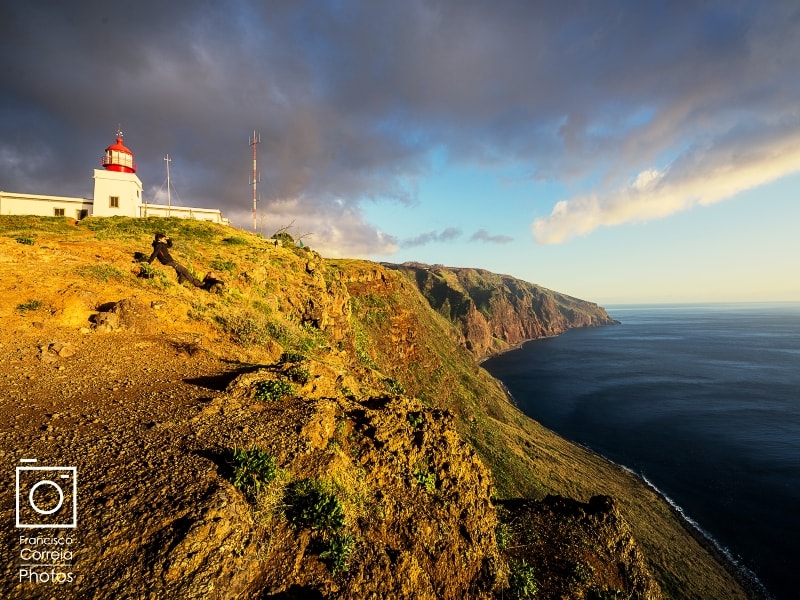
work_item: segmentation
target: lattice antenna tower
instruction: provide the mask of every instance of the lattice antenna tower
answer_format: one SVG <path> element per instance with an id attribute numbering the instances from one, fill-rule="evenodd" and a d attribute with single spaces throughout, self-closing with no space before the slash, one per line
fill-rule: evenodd
<path id="1" fill-rule="evenodd" d="M 260 180 L 260 174 L 257 169 L 257 146 L 261 140 L 259 134 L 254 130 L 253 135 L 248 144 L 253 147 L 253 170 L 251 178 L 251 183 L 253 187 L 253 229 L 254 233 L 257 233 L 257 184 Z"/>

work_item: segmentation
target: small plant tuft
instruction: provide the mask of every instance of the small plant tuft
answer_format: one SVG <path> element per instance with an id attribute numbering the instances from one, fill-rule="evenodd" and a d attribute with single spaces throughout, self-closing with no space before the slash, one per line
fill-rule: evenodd
<path id="1" fill-rule="evenodd" d="M 294 529 L 309 528 L 319 533 L 326 539 L 338 533 L 343 529 L 345 513 L 341 502 L 336 496 L 328 491 L 323 483 L 315 479 L 301 479 L 290 485 L 287 491 L 287 518 Z"/>
<path id="2" fill-rule="evenodd" d="M 236 264 L 232 261 L 227 261 L 220 259 L 215 259 L 210 263 L 211 269 L 218 271 L 224 271 L 229 273 L 233 273 L 236 269 Z"/>
<path id="3" fill-rule="evenodd" d="M 355 539 L 350 535 L 345 532 L 340 534 L 335 534 L 327 543 L 327 547 L 320 553 L 320 557 L 325 560 L 334 575 L 342 571 L 347 571 L 349 566 L 349 561 L 353 553 L 355 546 Z"/>
<path id="4" fill-rule="evenodd" d="M 248 245 L 249 243 L 246 238 L 236 236 L 227 237 L 223 239 L 222 238 L 222 242 L 229 245 Z"/>
<path id="5" fill-rule="evenodd" d="M 111 279 L 122 281 L 126 279 L 126 274 L 121 271 L 112 265 L 104 264 L 99 265 L 87 265 L 79 267 L 75 270 L 77 274 L 91 279 L 95 279 L 103 282 L 107 282 Z"/>
<path id="6" fill-rule="evenodd" d="M 418 485 L 422 486 L 427 492 L 431 494 L 435 492 L 437 479 L 435 473 L 431 473 L 426 469 L 419 468 L 414 470 L 414 477 Z"/>
<path id="7" fill-rule="evenodd" d="M 287 351 L 282 353 L 279 362 L 284 364 L 289 363 L 297 363 L 302 362 L 306 360 L 306 356 L 304 354 L 297 352 Z"/>
<path id="8" fill-rule="evenodd" d="M 258 400 L 276 402 L 281 400 L 294 392 L 294 386 L 288 382 L 280 380 L 268 380 L 264 381 L 260 381 L 255 384 L 255 393 L 254 397 Z"/>
<path id="9" fill-rule="evenodd" d="M 21 236 L 15 238 L 15 241 L 20 244 L 27 245 L 34 245 L 35 241 L 33 237 L 27 236 Z"/>
<path id="10" fill-rule="evenodd" d="M 509 590 L 511 598 L 520 600 L 535 597 L 539 589 L 535 576 L 533 567 L 523 560 L 521 561 L 512 561 L 509 565 L 511 573 L 509 579 Z"/>
<path id="11" fill-rule="evenodd" d="M 40 300 L 36 299 L 31 299 L 24 303 L 22 303 L 16 306 L 16 310 L 22 313 L 25 313 L 29 311 L 36 311 L 41 309 L 44 307 L 44 303 Z"/>
<path id="12" fill-rule="evenodd" d="M 398 381 L 392 378 L 385 378 L 384 383 L 392 394 L 399 395 L 405 395 L 406 391 L 403 385 Z"/>
<path id="13" fill-rule="evenodd" d="M 301 385 L 305 385 L 310 379 L 310 374 L 307 368 L 300 365 L 294 364 L 287 368 L 285 372 L 286 376 L 292 381 Z"/>
<path id="14" fill-rule="evenodd" d="M 513 539 L 513 532 L 511 528 L 507 523 L 501 521 L 497 523 L 495 530 L 495 538 L 498 548 L 501 550 L 507 549 Z"/>
<path id="15" fill-rule="evenodd" d="M 424 422 L 424 418 L 422 412 L 408 412 L 406 418 L 409 424 L 415 429 L 421 427 Z"/>
<path id="16" fill-rule="evenodd" d="M 277 473 L 275 458 L 254 446 L 251 450 L 234 449 L 232 453 L 233 472 L 232 481 L 233 485 L 251 499 L 256 498 L 262 486 L 273 481 L 276 477 Z"/>

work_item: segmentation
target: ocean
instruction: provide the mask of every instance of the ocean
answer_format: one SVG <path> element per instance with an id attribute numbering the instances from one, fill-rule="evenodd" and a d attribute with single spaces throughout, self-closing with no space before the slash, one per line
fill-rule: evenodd
<path id="1" fill-rule="evenodd" d="M 730 304 L 613 306 L 606 310 L 622 324 L 600 328 L 572 330 L 560 336 L 528 342 L 523 347 L 488 360 L 482 364 L 507 387 L 522 410 L 548 428 L 632 470 L 653 485 L 726 554 L 761 583 L 772 598 L 782 600 L 797 599 L 797 570 L 800 563 L 800 308 L 800 303 Z"/>

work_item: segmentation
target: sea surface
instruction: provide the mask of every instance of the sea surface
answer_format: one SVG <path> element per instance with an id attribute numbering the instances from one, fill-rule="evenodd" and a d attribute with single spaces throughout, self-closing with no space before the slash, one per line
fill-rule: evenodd
<path id="1" fill-rule="evenodd" d="M 800 424 L 800 303 L 728 304 L 611 306 L 606 309 L 621 325 L 570 331 L 560 336 L 528 342 L 522 348 L 488 360 L 483 365 L 506 385 L 521 409 L 542 424 L 566 438 L 586 446 L 642 476 L 672 502 L 724 552 L 758 580 L 775 600 L 795 600 L 800 592 Z"/>

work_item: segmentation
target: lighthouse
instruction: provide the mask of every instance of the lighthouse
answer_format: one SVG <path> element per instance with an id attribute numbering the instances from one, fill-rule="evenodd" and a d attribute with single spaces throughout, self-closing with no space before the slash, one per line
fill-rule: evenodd
<path id="1" fill-rule="evenodd" d="M 140 216 L 140 207 L 142 203 L 142 183 L 136 174 L 137 167 L 133 153 L 123 142 L 123 132 L 118 129 L 115 143 L 107 147 L 100 161 L 102 169 L 94 169 L 94 189 L 93 216 L 119 216 L 136 217 Z"/>

